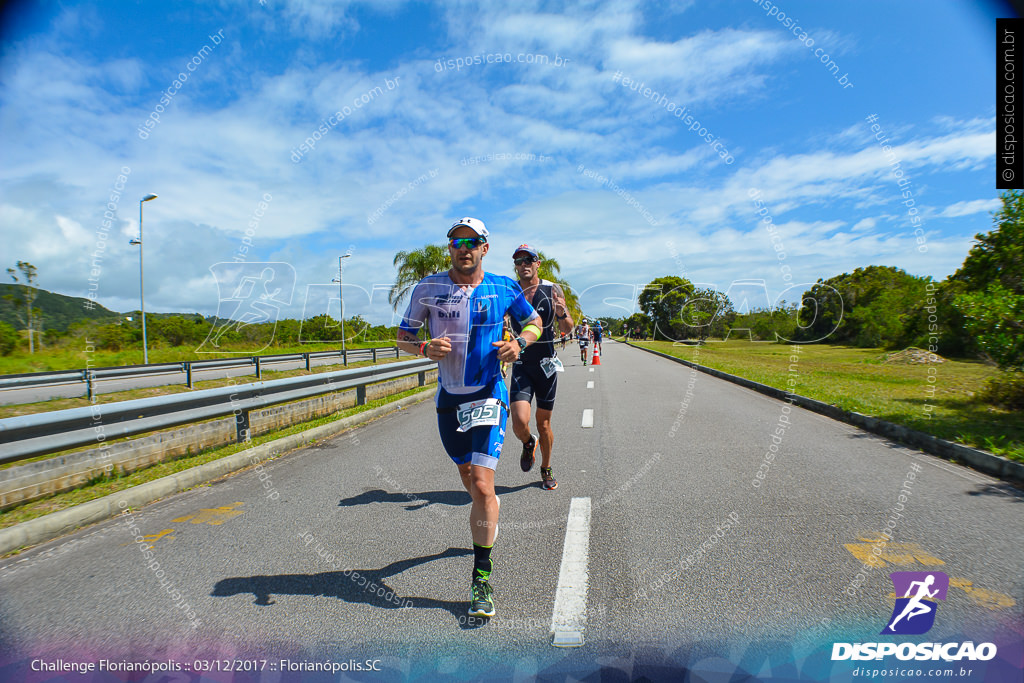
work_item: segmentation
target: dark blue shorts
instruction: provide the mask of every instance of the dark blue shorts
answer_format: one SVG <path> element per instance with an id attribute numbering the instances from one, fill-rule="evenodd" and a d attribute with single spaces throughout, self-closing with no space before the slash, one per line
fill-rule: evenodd
<path id="1" fill-rule="evenodd" d="M 502 450 L 508 413 L 507 405 L 508 399 L 506 386 L 503 381 L 498 381 L 493 387 L 465 395 L 451 394 L 440 388 L 436 399 L 438 430 L 443 445 L 450 458 L 458 465 L 469 463 L 476 465 L 495 469 Z M 489 397 L 498 398 L 502 403 L 500 424 L 492 426 L 482 426 L 471 429 L 467 432 L 458 432 L 459 424 L 456 411 L 459 404 L 484 399 Z"/>

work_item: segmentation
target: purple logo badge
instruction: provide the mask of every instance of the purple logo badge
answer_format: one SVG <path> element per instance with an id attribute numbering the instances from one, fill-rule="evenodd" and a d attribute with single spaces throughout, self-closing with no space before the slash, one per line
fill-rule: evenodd
<path id="1" fill-rule="evenodd" d="M 938 600 L 945 600 L 949 584 L 949 577 L 944 572 L 894 572 L 890 574 L 895 589 L 896 602 L 888 624 L 881 634 L 917 635 L 925 633 L 933 627 Z"/>

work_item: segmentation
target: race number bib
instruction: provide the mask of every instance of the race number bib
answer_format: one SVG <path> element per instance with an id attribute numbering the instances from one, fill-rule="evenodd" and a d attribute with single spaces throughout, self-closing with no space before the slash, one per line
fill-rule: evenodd
<path id="1" fill-rule="evenodd" d="M 550 357 L 541 359 L 540 366 L 544 373 L 546 378 L 550 378 L 557 372 L 563 372 L 564 368 L 562 362 L 556 357 Z"/>
<path id="2" fill-rule="evenodd" d="M 477 401 L 464 403 L 459 406 L 456 413 L 459 424 L 458 432 L 465 432 L 475 427 L 482 426 L 493 426 L 501 424 L 501 401 L 493 397 Z"/>

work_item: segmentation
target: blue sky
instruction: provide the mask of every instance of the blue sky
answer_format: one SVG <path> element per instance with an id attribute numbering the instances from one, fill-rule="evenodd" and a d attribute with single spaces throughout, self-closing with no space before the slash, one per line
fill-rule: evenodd
<path id="1" fill-rule="evenodd" d="M 38 266 L 40 286 L 125 311 L 138 307 L 138 211 L 140 198 L 151 191 L 160 197 L 145 205 L 146 310 L 215 313 L 239 266 L 214 266 L 231 261 L 269 262 L 290 290 L 276 296 L 283 318 L 337 311 L 337 256 L 350 251 L 344 270 L 346 314 L 391 323 L 386 287 L 394 280 L 394 252 L 441 242 L 451 221 L 466 215 L 484 219 L 493 234 L 485 268 L 511 275 L 511 251 L 526 241 L 558 260 L 589 315 L 627 315 L 638 289 L 655 277 L 674 274 L 728 292 L 739 307 L 798 299 L 806 284 L 868 265 L 890 265 L 941 280 L 960 266 L 976 233 L 990 229 L 997 198 L 994 162 L 995 18 L 1011 12 L 996 2 L 935 0 L 832 2 L 737 0 L 674 2 L 515 2 L 327 2 L 323 0 L 222 0 L 216 3 L 89 2 L 21 3 L 5 16 L 0 57 L 0 234 L 5 268 L 23 259 Z"/>

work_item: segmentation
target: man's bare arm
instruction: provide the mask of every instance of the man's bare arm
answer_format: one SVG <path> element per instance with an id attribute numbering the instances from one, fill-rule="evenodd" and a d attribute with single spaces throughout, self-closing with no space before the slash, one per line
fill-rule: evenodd
<path id="1" fill-rule="evenodd" d="M 575 326 L 567 307 L 563 290 L 556 282 L 553 286 L 553 293 L 555 301 L 555 314 L 560 333 L 570 335 Z"/>
<path id="2" fill-rule="evenodd" d="M 403 329 L 399 329 L 396 342 L 397 346 L 408 353 L 416 355 L 422 355 L 432 360 L 439 360 L 445 357 L 451 350 L 450 338 L 446 337 L 436 339 L 432 339 L 426 342 L 421 342 L 417 336 Z"/>

